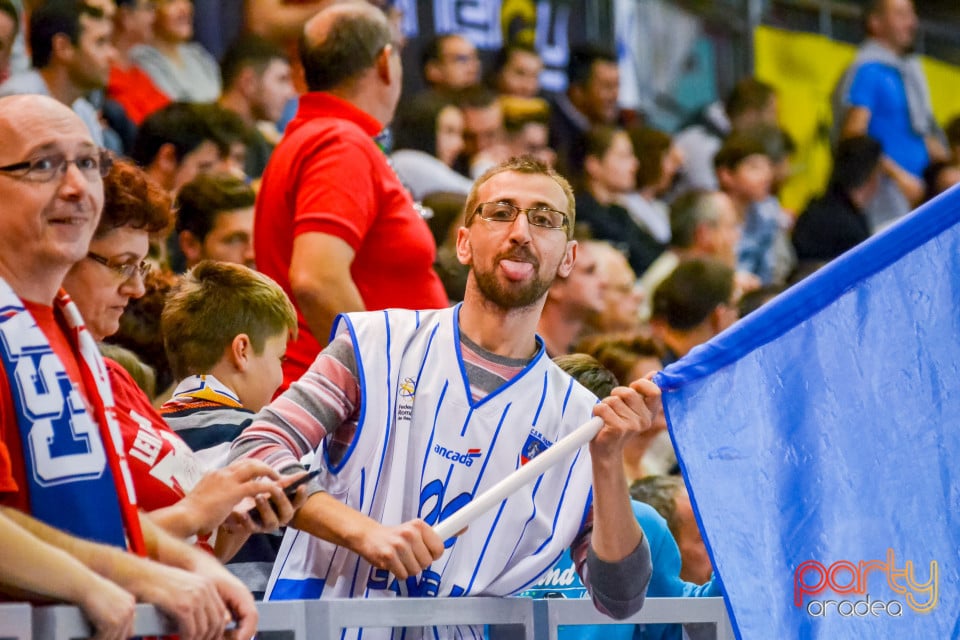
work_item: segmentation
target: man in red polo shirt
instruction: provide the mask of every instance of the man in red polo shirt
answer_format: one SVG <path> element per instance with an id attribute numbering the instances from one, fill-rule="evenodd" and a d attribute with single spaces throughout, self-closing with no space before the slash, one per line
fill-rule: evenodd
<path id="1" fill-rule="evenodd" d="M 348 3 L 325 8 L 306 24 L 302 40 L 301 55 L 309 91 L 301 97 L 298 111 L 266 168 L 256 207 L 254 237 L 257 267 L 281 284 L 298 308 L 299 336 L 289 344 L 284 365 L 284 388 L 305 372 L 328 339 L 334 317 L 343 312 L 392 308 L 440 308 L 448 305 L 443 287 L 432 267 L 436 252 L 432 234 L 374 139 L 391 121 L 401 91 L 402 75 L 400 55 L 392 41 L 390 24 L 383 12 L 368 3 Z"/>

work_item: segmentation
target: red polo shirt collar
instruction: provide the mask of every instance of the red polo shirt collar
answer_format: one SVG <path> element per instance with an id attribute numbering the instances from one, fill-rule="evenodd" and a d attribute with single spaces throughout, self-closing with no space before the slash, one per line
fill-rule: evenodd
<path id="1" fill-rule="evenodd" d="M 335 118 L 347 120 L 353 122 L 366 132 L 371 137 L 375 136 L 383 130 L 383 125 L 369 114 L 345 100 L 325 92 L 310 92 L 300 96 L 298 109 L 296 118 L 290 123 L 290 128 L 295 129 L 301 124 L 316 118 Z"/>

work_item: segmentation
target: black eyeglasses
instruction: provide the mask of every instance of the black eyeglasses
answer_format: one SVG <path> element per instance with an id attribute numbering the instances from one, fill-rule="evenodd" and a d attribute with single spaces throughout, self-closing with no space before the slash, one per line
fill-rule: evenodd
<path id="1" fill-rule="evenodd" d="M 506 202 L 489 202 L 479 204 L 473 213 L 488 221 L 492 222 L 513 223 L 521 212 L 525 214 L 529 223 L 534 226 L 551 229 L 566 229 L 568 225 L 568 218 L 565 213 L 545 207 L 522 208 Z"/>
<path id="2" fill-rule="evenodd" d="M 0 172 L 10 174 L 13 178 L 40 182 L 48 182 L 61 177 L 66 173 L 68 163 L 74 163 L 88 181 L 99 180 L 108 174 L 113 162 L 111 154 L 103 149 L 96 149 L 80 154 L 72 159 L 68 159 L 63 153 L 57 152 L 40 156 L 33 159 L 0 167 Z"/>
<path id="3" fill-rule="evenodd" d="M 125 280 L 131 279 L 135 274 L 139 274 L 141 278 L 145 278 L 151 269 L 151 265 L 144 261 L 137 263 L 129 262 L 123 263 L 119 263 L 93 252 L 88 252 L 87 257 L 105 266 L 121 276 Z"/>

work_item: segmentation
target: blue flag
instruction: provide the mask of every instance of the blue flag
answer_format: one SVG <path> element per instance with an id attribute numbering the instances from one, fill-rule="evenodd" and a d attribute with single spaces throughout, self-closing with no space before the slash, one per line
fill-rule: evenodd
<path id="1" fill-rule="evenodd" d="M 725 591 L 734 629 L 740 639 L 799 638 L 960 639 L 960 188 L 955 188 L 832 263 L 658 375 L 671 434 L 706 543 Z"/>

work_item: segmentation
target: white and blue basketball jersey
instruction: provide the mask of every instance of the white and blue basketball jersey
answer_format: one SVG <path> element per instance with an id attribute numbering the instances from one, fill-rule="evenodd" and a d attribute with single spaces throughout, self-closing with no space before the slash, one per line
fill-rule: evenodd
<path id="1" fill-rule="evenodd" d="M 473 401 L 461 354 L 457 307 L 449 309 L 423 312 L 395 310 L 350 314 L 339 319 L 336 332 L 348 332 L 353 341 L 362 396 L 362 412 L 353 441 L 344 449 L 334 452 L 329 436 L 317 452 L 321 483 L 331 495 L 383 524 L 394 525 L 419 517 L 433 526 L 590 418 L 597 398 L 552 363 L 541 347 L 534 359 L 514 378 L 479 401 Z M 462 536 L 447 540 L 445 554 L 420 575 L 400 582 L 348 550 L 301 532 L 288 529 L 267 590 L 268 599 L 308 599 L 322 597 L 367 597 L 506 596 L 522 590 L 553 566 L 581 529 L 591 501 L 591 465 L 588 449 L 582 448 L 473 522 Z"/>

